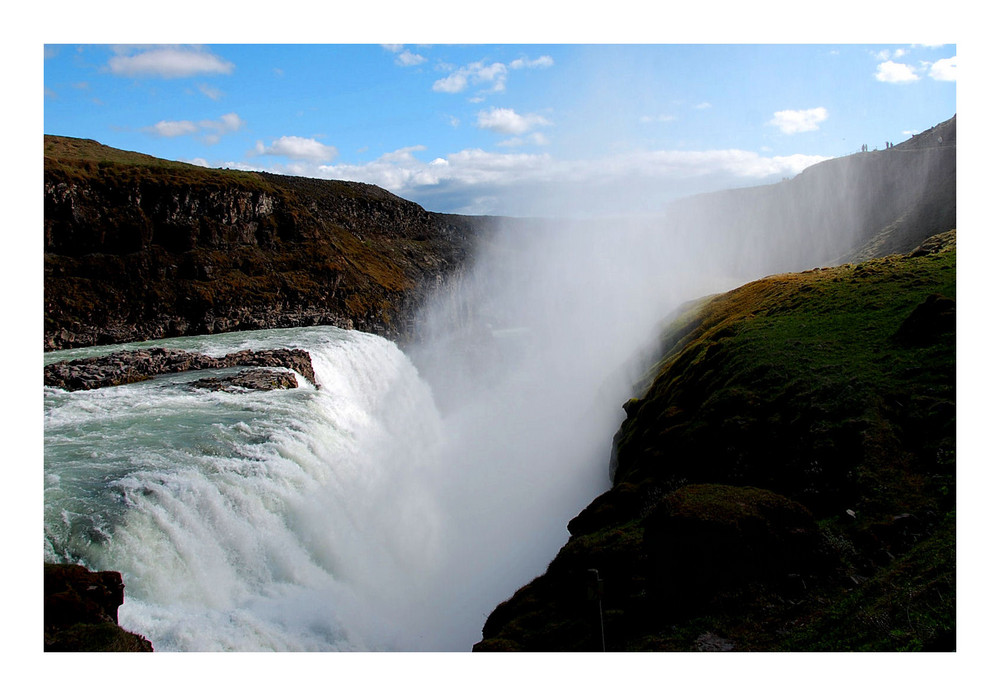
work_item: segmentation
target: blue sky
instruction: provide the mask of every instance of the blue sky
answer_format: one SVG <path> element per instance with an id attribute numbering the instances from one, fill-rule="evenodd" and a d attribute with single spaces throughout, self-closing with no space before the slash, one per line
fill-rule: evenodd
<path id="1" fill-rule="evenodd" d="M 525 44 L 455 44 L 105 45 L 61 43 L 44 46 L 44 133 L 90 138 L 111 146 L 199 164 L 375 183 L 435 211 L 524 215 L 656 213 L 674 197 L 704 190 L 770 183 L 823 159 L 901 141 L 956 114 L 956 46 L 907 44 Z"/>

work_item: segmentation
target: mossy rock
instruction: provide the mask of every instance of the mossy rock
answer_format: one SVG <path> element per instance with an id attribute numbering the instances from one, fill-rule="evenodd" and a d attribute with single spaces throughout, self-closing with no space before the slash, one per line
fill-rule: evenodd
<path id="1" fill-rule="evenodd" d="M 768 584 L 814 572 L 824 559 L 823 541 L 815 521 L 804 506 L 773 492 L 757 488 L 710 484 L 698 484 L 683 487 L 666 496 L 645 521 L 644 549 L 650 564 L 650 592 L 663 610 L 681 613 L 702 605 L 721 592 L 738 590 L 752 583 Z"/>

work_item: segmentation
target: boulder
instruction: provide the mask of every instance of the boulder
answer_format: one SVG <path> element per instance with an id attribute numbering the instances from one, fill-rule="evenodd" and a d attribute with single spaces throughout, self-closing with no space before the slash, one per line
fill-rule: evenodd
<path id="1" fill-rule="evenodd" d="M 120 573 L 113 571 L 93 572 L 80 565 L 66 564 L 44 564 L 44 650 L 58 652 L 95 651 L 152 652 L 152 646 L 146 638 L 126 631 L 118 625 L 118 607 L 124 602 L 124 584 Z"/>
<path id="2" fill-rule="evenodd" d="M 665 496 L 647 518 L 643 544 L 650 563 L 650 592 L 660 608 L 670 613 L 681 613 L 700 607 L 722 593 L 742 590 L 751 585 L 786 585 L 790 576 L 802 577 L 815 569 L 823 558 L 821 536 L 812 516 L 805 507 L 778 494 L 759 488 L 709 484 L 684 486 Z"/>
<path id="3" fill-rule="evenodd" d="M 296 388 L 298 384 L 296 377 L 291 372 L 281 371 L 265 368 L 255 368 L 257 369 L 244 370 L 233 376 L 203 378 L 191 383 L 190 387 L 219 391 L 233 392 L 243 390 L 268 391 L 268 390 Z"/>

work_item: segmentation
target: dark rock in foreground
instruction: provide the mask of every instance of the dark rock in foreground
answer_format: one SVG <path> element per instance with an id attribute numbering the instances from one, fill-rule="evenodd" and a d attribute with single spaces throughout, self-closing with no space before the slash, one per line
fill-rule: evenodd
<path id="1" fill-rule="evenodd" d="M 131 351 L 122 351 L 103 356 L 54 363 L 44 367 L 44 385 L 72 391 L 122 385 L 144 380 L 159 375 L 195 370 L 225 368 L 242 366 L 272 368 L 288 368 L 300 374 L 318 387 L 309 353 L 299 349 L 245 350 L 217 358 L 198 353 L 162 348 L 150 348 Z M 257 378 L 258 385 L 263 383 Z"/>
<path id="2" fill-rule="evenodd" d="M 118 625 L 118 607 L 124 602 L 124 585 L 120 573 L 112 571 L 91 572 L 82 566 L 69 564 L 44 564 L 44 650 L 55 652 L 153 652 L 152 645 L 146 638 L 126 631 Z"/>

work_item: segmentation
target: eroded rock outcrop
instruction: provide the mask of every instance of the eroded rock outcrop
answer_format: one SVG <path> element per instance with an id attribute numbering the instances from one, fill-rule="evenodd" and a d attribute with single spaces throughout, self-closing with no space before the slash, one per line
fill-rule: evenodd
<path id="1" fill-rule="evenodd" d="M 124 601 L 124 584 L 120 573 L 112 571 L 93 572 L 82 566 L 70 564 L 44 564 L 44 650 L 55 652 L 75 652 L 79 651 L 98 652 L 152 652 L 152 646 L 146 638 L 124 630 L 118 624 L 118 609 Z"/>
<path id="2" fill-rule="evenodd" d="M 299 349 L 245 350 L 218 357 L 174 349 L 150 348 L 130 351 L 120 351 L 104 356 L 52 363 L 44 367 L 44 385 L 72 391 L 122 385 L 144 380 L 159 375 L 196 370 L 241 367 L 287 368 L 293 370 L 318 387 L 309 352 Z"/>
<path id="3" fill-rule="evenodd" d="M 235 375 L 223 377 L 210 377 L 197 380 L 190 384 L 191 388 L 215 391 L 236 391 L 245 390 L 264 391 L 296 388 L 298 383 L 293 373 L 263 368 L 258 369 L 244 370 Z"/>

